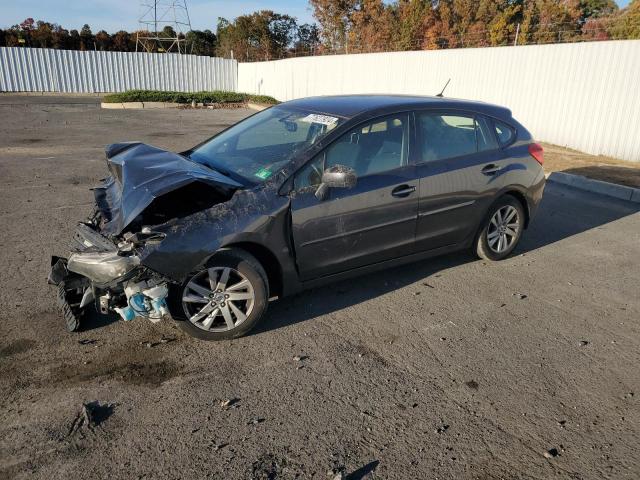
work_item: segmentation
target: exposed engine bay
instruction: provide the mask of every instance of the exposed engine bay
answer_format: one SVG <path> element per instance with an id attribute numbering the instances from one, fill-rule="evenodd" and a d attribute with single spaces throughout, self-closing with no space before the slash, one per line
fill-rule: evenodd
<path id="1" fill-rule="evenodd" d="M 217 172 L 190 161 L 180 155 L 139 143 L 109 145 L 106 150 L 108 168 L 111 174 L 94 191 L 96 206 L 94 213 L 84 222 L 79 224 L 74 235 L 68 258 L 53 257 L 49 283 L 58 286 L 58 296 L 69 331 L 78 330 L 88 307 L 95 307 L 101 314 L 116 313 L 126 322 L 141 317 L 157 322 L 169 315 L 167 301 L 171 280 L 145 266 L 140 254 L 145 247 L 162 242 L 166 234 L 152 230 L 154 225 L 161 225 L 172 219 L 185 217 L 229 200 L 241 185 Z"/>

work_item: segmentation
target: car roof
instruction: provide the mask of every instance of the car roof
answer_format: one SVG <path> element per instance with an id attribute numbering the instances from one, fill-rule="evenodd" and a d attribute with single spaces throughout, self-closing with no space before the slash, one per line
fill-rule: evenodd
<path id="1" fill-rule="evenodd" d="M 427 108 L 460 109 L 473 111 L 500 118 L 509 119 L 512 111 L 504 107 L 483 102 L 441 97 L 405 95 L 368 94 L 366 95 L 352 95 L 320 96 L 303 98 L 286 102 L 280 105 L 346 118 L 351 118 L 369 111 L 377 111 L 388 109 L 414 109 Z"/>

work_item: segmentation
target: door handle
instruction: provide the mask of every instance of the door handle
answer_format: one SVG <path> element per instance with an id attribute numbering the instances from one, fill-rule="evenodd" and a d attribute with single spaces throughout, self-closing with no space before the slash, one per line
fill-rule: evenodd
<path id="1" fill-rule="evenodd" d="M 400 185 L 392 190 L 391 195 L 395 197 L 400 198 L 406 197 L 415 192 L 416 191 L 416 187 L 415 186 L 405 185 Z"/>
<path id="2" fill-rule="evenodd" d="M 492 175 L 500 171 L 502 168 L 501 166 L 494 164 L 491 164 L 487 165 L 481 170 L 483 174 L 488 175 Z"/>

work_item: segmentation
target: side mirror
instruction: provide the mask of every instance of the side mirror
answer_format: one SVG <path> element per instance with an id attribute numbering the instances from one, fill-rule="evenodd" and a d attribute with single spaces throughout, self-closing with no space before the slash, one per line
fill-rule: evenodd
<path id="1" fill-rule="evenodd" d="M 324 200 L 330 188 L 353 188 L 357 182 L 357 176 L 355 172 L 352 168 L 341 165 L 335 165 L 325 170 L 322 176 L 321 183 L 316 192 L 315 195 L 318 200 Z"/>

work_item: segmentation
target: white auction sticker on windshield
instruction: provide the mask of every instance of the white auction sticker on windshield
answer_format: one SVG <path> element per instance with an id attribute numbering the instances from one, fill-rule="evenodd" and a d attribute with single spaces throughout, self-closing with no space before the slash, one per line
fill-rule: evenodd
<path id="1" fill-rule="evenodd" d="M 300 121 L 308 123 L 316 123 L 324 125 L 330 126 L 334 124 L 338 121 L 338 118 L 325 115 L 315 114 L 310 114 L 305 117 L 300 120 Z"/>

